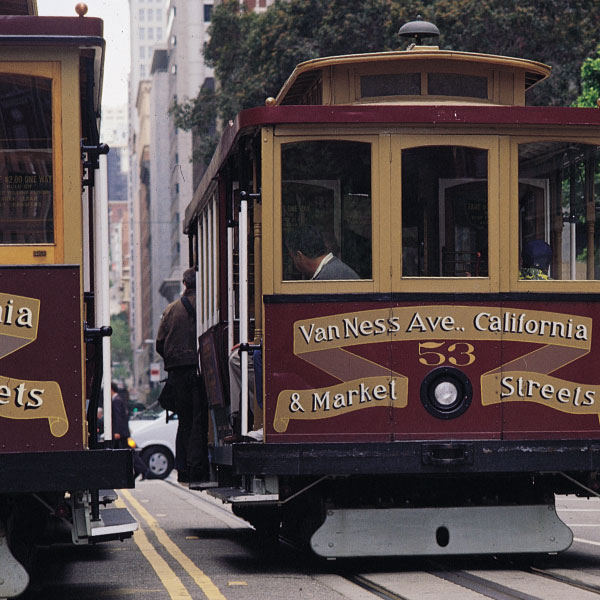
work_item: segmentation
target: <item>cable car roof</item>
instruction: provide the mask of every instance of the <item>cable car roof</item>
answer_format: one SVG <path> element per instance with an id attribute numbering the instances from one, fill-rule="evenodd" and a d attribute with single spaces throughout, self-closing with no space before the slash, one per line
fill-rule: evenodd
<path id="1" fill-rule="evenodd" d="M 485 98 L 485 102 L 497 104 L 524 104 L 524 92 L 550 75 L 551 67 L 539 62 L 518 58 L 475 53 L 441 50 L 436 46 L 413 46 L 409 50 L 338 56 L 314 59 L 299 64 L 285 83 L 275 100 L 276 105 L 305 104 L 355 104 L 364 102 L 359 93 L 354 98 L 352 89 L 345 93 L 339 90 L 353 77 L 415 73 L 413 74 L 437 72 L 457 75 L 472 76 L 483 73 L 492 78 L 490 84 L 494 91 L 501 86 L 510 93 L 502 92 L 496 97 Z M 404 97 L 369 99 L 370 102 L 427 102 L 428 95 L 419 93 L 418 97 L 408 94 Z M 310 90 L 321 85 L 321 102 L 308 97 Z M 510 94 L 511 87 L 515 96 L 523 102 L 515 101 Z M 476 103 L 482 100 L 470 99 Z"/>

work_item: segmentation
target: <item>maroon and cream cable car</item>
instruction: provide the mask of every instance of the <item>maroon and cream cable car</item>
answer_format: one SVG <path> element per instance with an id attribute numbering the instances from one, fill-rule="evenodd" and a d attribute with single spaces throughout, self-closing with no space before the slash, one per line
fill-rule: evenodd
<path id="1" fill-rule="evenodd" d="M 99 142 L 98 133 L 104 49 L 102 20 L 89 17 L 38 17 L 34 2 L 27 2 L 29 15 L 0 15 L 0 597 L 13 597 L 26 589 L 32 551 L 50 519 L 67 521 L 76 545 L 130 537 L 137 526 L 125 509 L 106 508 L 115 497 L 110 488 L 134 487 L 132 451 L 105 449 L 98 443 L 96 417 L 101 391 L 103 364 L 110 361 L 102 351 L 110 329 L 104 319 L 107 280 L 102 275 L 107 259 L 106 199 L 94 186 L 100 158 L 108 149 Z"/>
<path id="2" fill-rule="evenodd" d="M 303 537 L 318 555 L 328 556 L 557 552 L 569 548 L 573 534 L 555 514 L 555 494 L 595 495 L 600 459 L 600 233 L 595 227 L 599 204 L 600 114 L 599 109 L 528 107 L 525 93 L 550 75 L 550 67 L 525 59 L 452 51 L 414 44 L 408 50 L 323 58 L 299 64 L 276 97 L 261 107 L 243 111 L 229 125 L 185 215 L 192 262 L 198 269 L 198 324 L 200 363 L 209 398 L 214 493 L 257 527 Z M 240 344 L 241 402 L 227 362 L 234 345 Z M 231 428 L 239 405 L 241 430 Z"/>

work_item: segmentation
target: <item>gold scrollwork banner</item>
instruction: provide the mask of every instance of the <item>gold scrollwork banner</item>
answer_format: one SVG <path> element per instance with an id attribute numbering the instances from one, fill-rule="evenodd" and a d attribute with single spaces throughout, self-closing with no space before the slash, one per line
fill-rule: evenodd
<path id="1" fill-rule="evenodd" d="M 481 379 L 482 389 L 482 402 L 484 406 L 504 402 L 523 401 L 537 403 L 565 413 L 581 415 L 600 415 L 600 403 L 596 403 L 596 398 L 600 396 L 600 385 L 582 385 L 544 374 L 521 371 L 503 371 L 501 379 L 497 374 L 491 373 L 483 375 Z"/>
<path id="2" fill-rule="evenodd" d="M 406 407 L 407 393 L 407 379 L 403 377 L 368 377 L 364 379 L 346 382 L 326 388 L 299 391 L 289 390 L 284 390 L 279 395 L 274 422 L 274 429 L 278 432 L 286 432 L 290 419 L 305 420 L 323 419 L 349 413 L 378 405 L 389 405 L 393 402 L 396 407 Z"/>
<path id="3" fill-rule="evenodd" d="M 56 381 L 33 381 L 17 379 L 0 375 L 0 417 L 19 420 L 38 419 L 48 419 L 51 434 L 55 437 L 61 437 L 65 435 L 69 427 L 60 386 Z M 26 297 L 0 293 L 0 359 L 23 348 L 37 339 L 40 309 L 40 300 Z"/>

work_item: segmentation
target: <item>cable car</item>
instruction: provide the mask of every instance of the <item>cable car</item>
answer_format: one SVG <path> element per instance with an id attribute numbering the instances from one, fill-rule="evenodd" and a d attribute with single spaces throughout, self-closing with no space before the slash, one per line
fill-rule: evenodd
<path id="1" fill-rule="evenodd" d="M 190 264 L 197 267 L 199 355 L 210 408 L 213 493 L 259 529 L 298 537 L 323 557 L 559 552 L 571 546 L 572 533 L 555 513 L 555 494 L 597 495 L 600 433 L 600 374 L 596 368 L 600 339 L 600 267 L 598 218 L 600 110 L 526 106 L 526 92 L 550 76 L 550 66 L 526 59 L 446 50 L 420 42 L 438 30 L 432 24 L 414 23 L 403 33 L 416 41 L 407 50 L 320 58 L 298 65 L 274 100 L 242 112 L 224 128 L 222 139 L 186 213 L 185 228 L 190 240 Z M 235 358 L 239 352 L 241 397 L 238 401 Z M 241 429 L 233 428 L 239 407 Z"/>

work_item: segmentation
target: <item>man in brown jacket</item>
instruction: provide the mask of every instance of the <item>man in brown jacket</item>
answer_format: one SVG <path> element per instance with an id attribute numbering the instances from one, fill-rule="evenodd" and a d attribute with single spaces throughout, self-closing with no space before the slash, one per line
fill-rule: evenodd
<path id="1" fill-rule="evenodd" d="M 196 321 L 195 308 L 196 298 L 195 287 L 196 275 L 194 269 L 187 269 L 183 275 L 184 291 L 181 297 L 167 306 L 162 316 L 156 341 L 156 350 L 163 358 L 168 377 L 166 385 L 172 387 L 178 419 L 175 466 L 178 472 L 179 483 L 201 482 L 208 479 L 207 435 L 208 425 L 207 403 L 202 382 L 198 373 L 198 360 L 196 338 Z"/>

